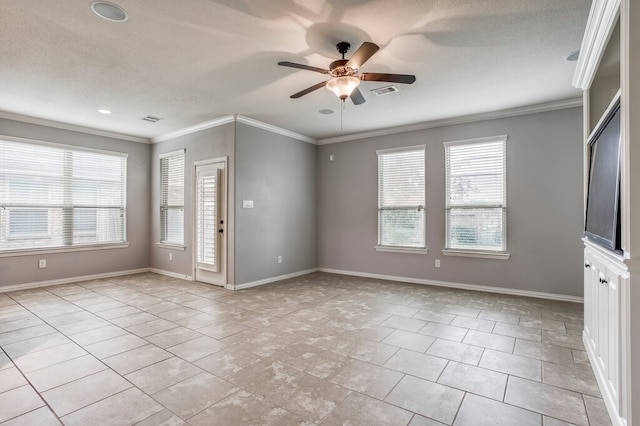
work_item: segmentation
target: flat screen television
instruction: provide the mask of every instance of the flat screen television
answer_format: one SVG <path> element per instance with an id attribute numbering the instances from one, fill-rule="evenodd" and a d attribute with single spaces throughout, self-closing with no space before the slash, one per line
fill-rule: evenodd
<path id="1" fill-rule="evenodd" d="M 585 235 L 588 240 L 615 252 L 621 252 L 620 185 L 620 99 L 619 95 L 614 99 L 588 139 L 589 157 L 589 178 L 587 194 L 585 226 Z"/>

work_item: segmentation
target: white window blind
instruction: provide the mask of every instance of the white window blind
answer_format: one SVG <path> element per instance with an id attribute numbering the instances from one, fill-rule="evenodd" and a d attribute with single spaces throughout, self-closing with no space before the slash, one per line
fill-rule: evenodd
<path id="1" fill-rule="evenodd" d="M 160 159 L 161 189 L 160 222 L 161 227 L 160 238 L 161 243 L 184 245 L 184 179 L 185 157 L 184 150 L 174 152 L 162 155 Z"/>
<path id="2" fill-rule="evenodd" d="M 126 203 L 126 154 L 79 150 L 74 147 L 13 140 L 0 140 L 0 250 L 12 250 L 46 248 L 98 244 L 125 243 Z"/>
<path id="3" fill-rule="evenodd" d="M 506 252 L 506 151 L 506 135 L 500 137 L 445 143 L 446 203 L 446 248 L 453 250 Z"/>
<path id="4" fill-rule="evenodd" d="M 392 247 L 425 248 L 426 241 L 425 220 L 425 146 L 421 146 L 394 150 L 382 150 L 377 152 L 378 156 L 378 245 Z"/>

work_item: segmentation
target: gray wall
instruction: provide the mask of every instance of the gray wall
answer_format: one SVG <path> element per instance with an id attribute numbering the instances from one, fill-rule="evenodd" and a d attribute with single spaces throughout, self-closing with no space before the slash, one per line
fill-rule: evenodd
<path id="1" fill-rule="evenodd" d="M 236 124 L 236 285 L 316 268 L 316 146 L 241 123 Z M 242 200 L 254 200 L 254 209 L 242 209 Z M 277 258 L 281 254 L 284 263 L 278 265 Z"/>
<path id="2" fill-rule="evenodd" d="M 417 131 L 320 146 L 318 150 L 318 264 L 320 268 L 516 289 L 579 296 L 583 294 L 582 249 L 582 108 L 562 110 Z M 512 257 L 508 260 L 500 260 L 443 256 L 445 232 L 444 142 L 507 134 L 507 248 Z M 375 252 L 374 247 L 377 242 L 377 149 L 417 145 L 426 143 L 427 215 L 427 255 Z M 434 268 L 434 259 L 441 259 L 441 268 Z M 329 162 L 329 154 L 335 155 L 335 161 Z"/>
<path id="3" fill-rule="evenodd" d="M 193 255 L 194 219 L 193 200 L 194 162 L 228 156 L 228 206 L 228 224 L 227 228 L 228 248 L 227 267 L 229 284 L 234 282 L 233 266 L 234 240 L 233 206 L 234 202 L 234 139 L 235 130 L 234 123 L 229 123 L 224 125 L 211 128 L 169 140 L 154 144 L 152 148 L 151 173 L 151 202 L 150 225 L 151 230 L 150 263 L 151 267 L 185 276 L 193 276 Z M 185 148 L 185 225 L 185 250 L 170 249 L 156 246 L 160 239 L 160 209 L 160 160 L 158 155 Z M 169 253 L 173 253 L 173 260 L 169 261 Z"/>
<path id="4" fill-rule="evenodd" d="M 5 257 L 0 257 L 0 286 L 37 282 L 136 269 L 149 267 L 149 194 L 148 189 L 150 173 L 150 161 L 151 145 L 126 141 L 4 119 L 0 119 L 0 134 L 17 137 L 106 150 L 128 153 L 127 168 L 127 239 L 130 247 L 113 249 Z M 47 259 L 47 269 L 38 269 L 38 259 Z"/>

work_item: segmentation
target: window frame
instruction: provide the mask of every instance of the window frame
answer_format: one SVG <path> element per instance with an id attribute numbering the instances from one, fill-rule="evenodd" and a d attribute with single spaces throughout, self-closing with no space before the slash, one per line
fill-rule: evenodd
<path id="1" fill-rule="evenodd" d="M 505 260 L 507 260 L 511 257 L 507 250 L 507 215 L 508 211 L 507 206 L 507 145 L 508 135 L 500 135 L 495 136 L 454 141 L 444 142 L 445 178 L 445 247 L 442 251 L 443 255 L 452 256 L 472 257 Z M 453 208 L 461 208 L 461 205 L 451 206 L 450 197 L 450 175 L 449 148 L 455 146 L 488 144 L 490 143 L 502 143 L 502 201 L 495 205 L 471 203 L 463 205 L 462 208 L 471 209 L 493 209 L 498 208 L 502 209 L 502 236 L 503 246 L 496 250 L 488 249 L 462 248 L 451 248 L 450 234 L 449 229 L 450 224 L 449 213 Z"/>
<path id="2" fill-rule="evenodd" d="M 159 240 L 157 244 L 158 247 L 184 250 L 186 249 L 185 240 L 185 204 L 186 160 L 186 149 L 180 149 L 165 153 L 159 155 L 160 177 L 160 200 L 158 213 L 159 215 Z M 164 173 L 163 162 L 175 157 L 182 157 L 182 204 L 170 204 L 168 198 L 169 187 L 168 189 L 170 176 L 164 177 Z M 168 240 L 165 231 L 168 233 L 169 225 L 163 224 L 163 211 L 175 210 L 180 209 L 182 213 L 182 241 L 176 241 Z M 168 186 L 165 192 L 165 181 Z"/>
<path id="3" fill-rule="evenodd" d="M 75 153 L 89 153 L 109 155 L 123 159 L 120 196 L 122 203 L 118 206 L 94 204 L 93 208 L 111 208 L 120 209 L 123 215 L 122 226 L 122 241 L 104 242 L 74 243 L 73 221 L 64 221 L 60 223 L 63 228 L 63 243 L 59 245 L 23 247 L 17 248 L 0 248 L 0 258 L 17 256 L 84 251 L 121 248 L 129 247 L 127 236 L 127 181 L 128 153 L 86 147 L 4 135 L 0 135 L 0 141 L 11 142 L 36 146 L 53 148 L 65 151 L 64 157 Z M 8 203 L 0 208 L 9 212 L 13 209 L 61 208 L 63 212 L 69 210 L 85 207 L 77 203 L 65 201 L 64 205 L 55 206 L 49 203 L 38 205 L 21 206 L 25 203 Z M 34 240 L 51 238 L 51 215 L 48 211 L 48 226 L 49 230 L 47 234 L 25 234 L 21 236 L 13 233 L 7 228 L 7 241 L 30 239 Z M 72 171 L 64 168 L 64 179 L 73 179 Z M 63 198 L 71 200 L 73 193 L 63 189 Z M 7 191 L 10 191 L 10 182 L 7 178 Z M 7 227 L 11 218 L 7 217 Z M 71 241 L 67 245 L 66 241 Z"/>
<path id="4" fill-rule="evenodd" d="M 422 145 L 406 146 L 400 147 L 376 150 L 377 168 L 377 243 L 374 247 L 375 251 L 380 252 L 389 252 L 415 254 L 428 254 L 427 244 L 426 213 L 426 153 L 426 144 Z M 407 153 L 409 152 L 421 152 L 423 156 L 424 185 L 423 204 L 417 205 L 407 205 L 401 207 L 412 207 L 422 212 L 423 240 L 423 245 L 420 247 L 396 245 L 385 245 L 381 244 L 381 233 L 380 212 L 383 210 L 397 210 L 397 207 L 386 207 L 381 204 L 381 196 L 380 192 L 381 182 L 383 178 L 380 167 L 381 156 L 388 154 Z"/>

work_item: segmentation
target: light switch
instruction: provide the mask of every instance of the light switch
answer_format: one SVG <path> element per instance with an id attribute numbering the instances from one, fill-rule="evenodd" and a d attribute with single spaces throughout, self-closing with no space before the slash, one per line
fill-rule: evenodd
<path id="1" fill-rule="evenodd" d="M 252 208 L 254 207 L 253 202 L 253 200 L 243 200 L 243 208 Z"/>

